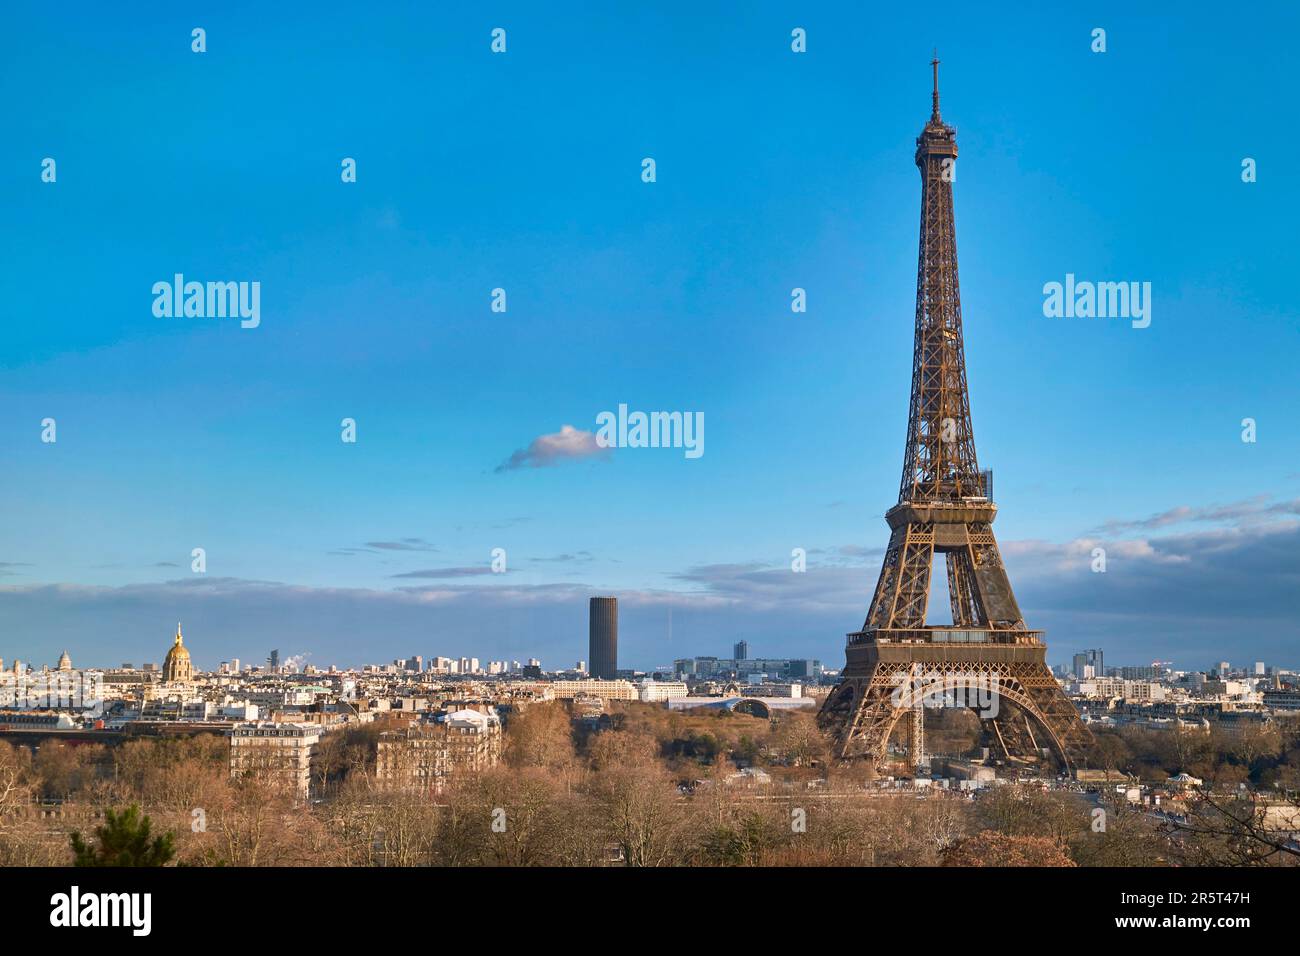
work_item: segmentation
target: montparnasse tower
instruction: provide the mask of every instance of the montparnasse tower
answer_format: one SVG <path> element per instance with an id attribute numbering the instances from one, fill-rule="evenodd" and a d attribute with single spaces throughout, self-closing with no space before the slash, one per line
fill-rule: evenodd
<path id="1" fill-rule="evenodd" d="M 167 653 L 163 663 L 162 678 L 164 682 L 173 683 L 191 683 L 193 678 L 193 668 L 189 651 L 184 647 L 180 623 L 178 622 L 174 643 Z"/>

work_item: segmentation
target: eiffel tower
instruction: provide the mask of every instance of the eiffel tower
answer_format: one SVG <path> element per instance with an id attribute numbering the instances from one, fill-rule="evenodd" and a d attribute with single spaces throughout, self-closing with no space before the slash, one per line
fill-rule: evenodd
<path id="1" fill-rule="evenodd" d="M 923 179 L 913 365 L 908 431 L 898 503 L 885 514 L 891 533 L 881 573 L 863 628 L 847 635 L 846 664 L 839 684 L 826 699 L 818 717 L 821 728 L 834 736 L 837 759 L 862 758 L 878 768 L 886 762 L 890 738 L 902 718 L 913 766 L 920 762 L 924 750 L 924 695 L 960 702 L 956 692 L 976 691 L 983 743 L 997 756 L 1010 762 L 1037 762 L 1052 757 L 1071 770 L 1093 739 L 1046 665 L 1043 632 L 1026 629 L 991 528 L 997 509 L 991 498 L 991 474 L 978 470 L 965 371 L 952 190 L 957 152 L 954 129 L 941 120 L 936 57 L 931 117 L 916 141 L 915 162 Z M 951 626 L 926 626 L 931 570 L 936 552 L 945 555 L 952 620 Z"/>

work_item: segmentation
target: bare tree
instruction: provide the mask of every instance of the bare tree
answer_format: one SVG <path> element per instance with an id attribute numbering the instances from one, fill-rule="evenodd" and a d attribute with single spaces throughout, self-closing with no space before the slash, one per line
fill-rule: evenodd
<path id="1" fill-rule="evenodd" d="M 1300 865 L 1300 846 L 1294 836 L 1300 829 L 1300 802 L 1293 797 L 1285 800 L 1270 799 L 1256 792 L 1241 790 L 1226 793 L 1204 785 L 1196 790 L 1188 797 L 1188 812 L 1184 818 L 1171 817 L 1161 829 L 1172 838 L 1182 860 L 1192 865 L 1229 866 Z"/>

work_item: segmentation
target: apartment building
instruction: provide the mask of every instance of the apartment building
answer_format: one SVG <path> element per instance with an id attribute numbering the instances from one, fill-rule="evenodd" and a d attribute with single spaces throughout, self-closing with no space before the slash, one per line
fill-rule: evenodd
<path id="1" fill-rule="evenodd" d="M 230 771 L 232 778 L 250 774 L 263 777 L 281 784 L 304 799 L 310 794 L 311 761 L 323 732 L 323 727 L 306 724 L 253 721 L 236 724 L 230 731 Z"/>
<path id="2" fill-rule="evenodd" d="M 638 700 L 637 687 L 631 681 L 620 679 L 612 680 L 586 679 L 579 680 L 555 681 L 548 685 L 555 699 L 570 699 L 581 694 L 600 697 L 606 700 L 624 700 L 633 701 Z"/>
<path id="3" fill-rule="evenodd" d="M 383 785 L 429 793 L 441 793 L 450 778 L 458 772 L 488 769 L 499 764 L 502 747 L 502 729 L 497 714 L 465 709 L 442 715 L 431 721 L 420 721 L 403 730 L 382 732 L 377 746 L 376 779 Z"/>
<path id="4" fill-rule="evenodd" d="M 689 695 L 688 687 L 684 682 L 676 681 L 645 681 L 636 686 L 639 698 L 642 702 L 660 702 Z"/>

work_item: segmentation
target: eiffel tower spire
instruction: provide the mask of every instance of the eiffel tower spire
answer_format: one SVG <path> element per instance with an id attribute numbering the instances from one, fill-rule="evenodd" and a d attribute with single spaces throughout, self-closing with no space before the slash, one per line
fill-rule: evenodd
<path id="1" fill-rule="evenodd" d="M 983 485 L 977 463 L 967 389 L 953 203 L 957 150 L 955 129 L 942 121 L 939 114 L 938 57 L 933 60 L 934 82 L 932 115 L 916 141 L 915 161 L 922 179 L 922 192 L 916 302 L 914 358 L 908 431 L 899 501 L 952 500 L 983 495 Z"/>
<path id="2" fill-rule="evenodd" d="M 931 122 L 936 123 L 941 122 L 939 106 L 938 71 L 938 67 L 941 61 L 937 58 L 937 48 L 934 53 L 934 57 L 931 62 L 933 73 L 932 113 Z"/>
<path id="3" fill-rule="evenodd" d="M 981 715 L 987 740 L 1007 756 L 1034 760 L 1046 745 L 1068 767 L 1092 738 L 1046 666 L 1042 632 L 1026 628 L 991 528 L 997 512 L 978 466 L 969 406 L 957 261 L 953 198 L 957 152 L 956 131 L 939 116 L 938 55 L 933 60 L 932 114 L 916 141 L 915 161 L 922 183 L 913 365 L 908 428 L 898 503 L 885 514 L 891 533 L 880 575 L 862 630 L 850 634 L 842 683 L 827 698 L 818 719 L 824 729 L 836 733 L 840 757 L 866 756 L 874 763 L 884 761 L 890 734 L 904 711 L 911 713 L 912 753 L 922 753 L 923 723 L 914 706 L 893 692 L 919 671 L 950 675 L 980 675 L 996 688 L 1002 714 Z M 937 553 L 945 556 L 953 625 L 932 627 L 926 623 L 932 566 Z"/>

